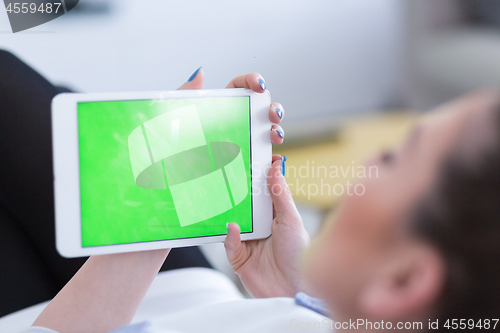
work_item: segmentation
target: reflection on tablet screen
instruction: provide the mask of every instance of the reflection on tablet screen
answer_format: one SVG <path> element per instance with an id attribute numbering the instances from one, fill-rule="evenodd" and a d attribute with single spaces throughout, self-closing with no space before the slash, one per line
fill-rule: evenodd
<path id="1" fill-rule="evenodd" d="M 219 97 L 211 98 L 90 102 L 78 103 L 78 120 L 82 225 L 82 247 L 220 235 L 226 234 L 226 222 L 238 222 L 243 232 L 252 232 L 251 160 L 249 97 Z"/>

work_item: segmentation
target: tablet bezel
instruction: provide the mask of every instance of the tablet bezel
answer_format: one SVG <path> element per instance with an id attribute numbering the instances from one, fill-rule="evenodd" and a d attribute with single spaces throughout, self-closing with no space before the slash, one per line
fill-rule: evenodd
<path id="1" fill-rule="evenodd" d="M 249 97 L 250 105 L 251 136 L 252 206 L 253 232 L 241 234 L 241 240 L 247 240 L 265 238 L 271 234 L 272 212 L 272 203 L 267 186 L 267 181 L 266 177 L 271 164 L 272 148 L 269 132 L 271 124 L 268 118 L 268 112 L 271 101 L 269 92 L 257 93 L 247 89 L 219 89 L 217 90 L 188 90 L 145 92 L 97 93 L 84 94 L 76 93 L 65 93 L 57 95 L 52 101 L 52 132 L 54 187 L 56 235 L 56 246 L 59 253 L 65 257 L 78 257 L 92 255 L 128 252 L 190 246 L 224 241 L 226 235 L 212 236 L 122 244 L 86 247 L 82 247 L 81 226 L 81 199 L 80 194 L 78 124 L 78 113 L 77 106 L 79 102 L 175 99 L 210 97 Z"/>

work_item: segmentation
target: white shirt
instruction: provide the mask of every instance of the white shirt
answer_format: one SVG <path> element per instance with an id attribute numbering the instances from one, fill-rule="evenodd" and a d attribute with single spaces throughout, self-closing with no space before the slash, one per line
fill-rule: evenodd
<path id="1" fill-rule="evenodd" d="M 214 332 L 220 333 L 231 332 L 257 332 L 261 333 L 296 332 L 311 330 L 315 332 L 322 332 L 331 331 L 332 320 L 304 307 L 297 305 L 292 298 L 245 299 L 232 282 L 224 275 L 214 270 L 203 268 L 188 268 L 159 273 L 148 291 L 135 316 L 132 323 L 147 321 L 151 323 L 149 329 L 133 330 L 125 332 L 169 333 Z M 17 312 L 0 319 L 0 332 L 45 333 L 56 333 L 55 331 L 44 328 L 29 327 L 49 302 L 45 302 Z"/>

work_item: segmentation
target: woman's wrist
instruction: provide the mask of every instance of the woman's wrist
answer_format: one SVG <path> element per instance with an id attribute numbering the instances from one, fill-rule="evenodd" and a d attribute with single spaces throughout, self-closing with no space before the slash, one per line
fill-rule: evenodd
<path id="1" fill-rule="evenodd" d="M 170 251 L 170 249 L 158 250 L 105 255 L 91 256 L 75 275 L 50 303 L 32 325 L 50 328 L 61 332 L 84 331 L 109 331 L 120 326 L 126 325 L 130 322 L 149 287 Z"/>

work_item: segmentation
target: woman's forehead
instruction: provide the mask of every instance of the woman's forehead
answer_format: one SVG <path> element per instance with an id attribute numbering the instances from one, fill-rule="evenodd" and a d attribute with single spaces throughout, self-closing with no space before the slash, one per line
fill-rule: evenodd
<path id="1" fill-rule="evenodd" d="M 421 120 L 421 124 L 431 123 L 436 121 L 447 120 L 453 118 L 460 118 L 464 119 L 473 116 L 477 113 L 491 109 L 498 105 L 500 100 L 500 94 L 496 91 L 480 91 L 482 92 L 477 92 L 466 95 L 437 107 L 424 114 Z"/>
<path id="2" fill-rule="evenodd" d="M 493 110 L 497 109 L 499 104 L 499 95 L 495 92 L 489 91 L 471 94 L 441 106 L 425 114 L 421 119 L 418 126 L 423 128 L 423 132 L 427 132 L 427 136 L 431 136 L 430 141 L 442 146 L 447 145 L 449 149 L 455 143 L 461 143 L 474 136 L 483 136 L 487 133 L 491 133 L 492 126 L 489 125 L 493 119 Z"/>
<path id="3" fill-rule="evenodd" d="M 436 181 L 443 162 L 452 156 L 457 157 L 464 161 L 479 162 L 481 155 L 488 144 L 497 144 L 497 122 L 493 121 L 498 102 L 498 95 L 484 94 L 474 94 L 444 105 L 431 112 L 422 119 L 417 126 L 421 129 L 418 148 L 413 150 L 416 153 L 411 156 L 407 155 L 406 159 L 411 163 L 409 169 L 413 169 L 412 176 L 429 185 Z"/>

